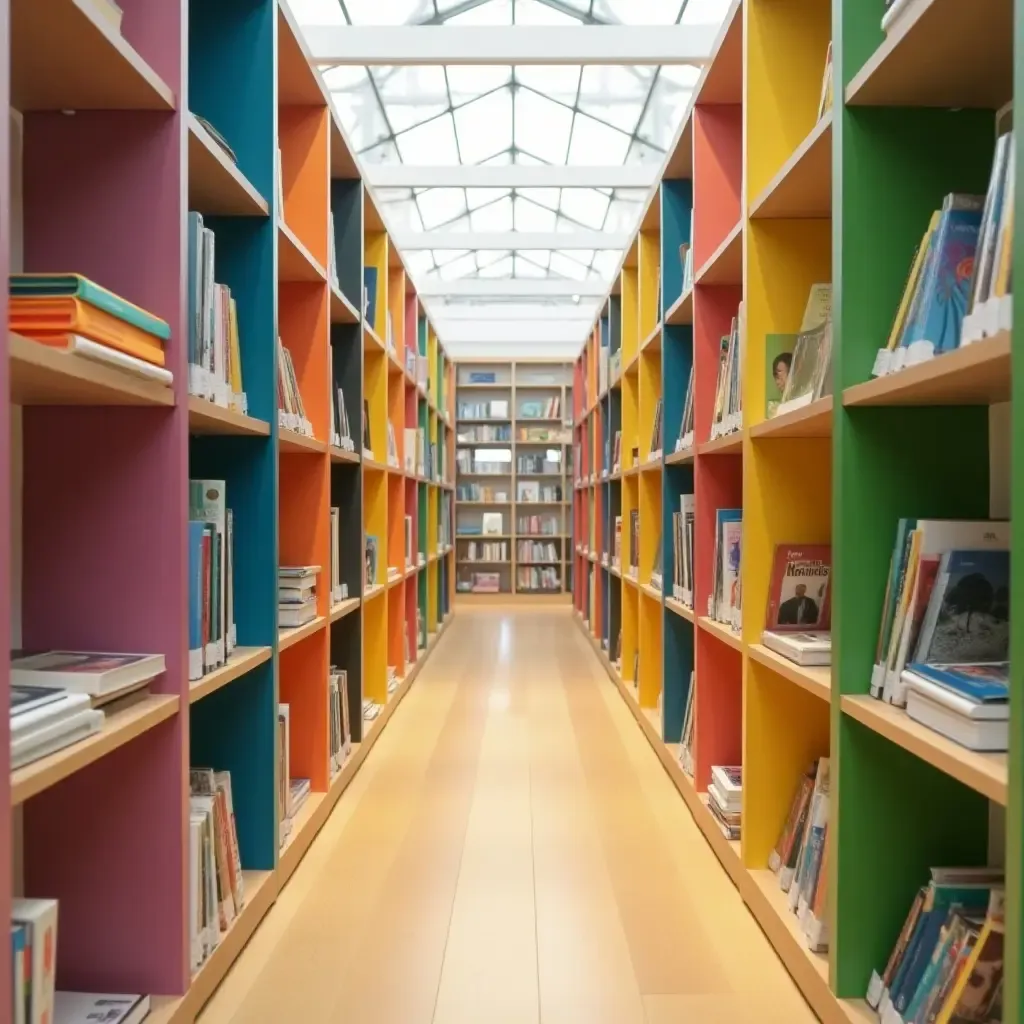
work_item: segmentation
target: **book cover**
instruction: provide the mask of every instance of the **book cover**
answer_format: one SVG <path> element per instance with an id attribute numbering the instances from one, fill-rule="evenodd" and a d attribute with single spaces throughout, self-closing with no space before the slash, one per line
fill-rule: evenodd
<path id="1" fill-rule="evenodd" d="M 1009 661 L 990 663 L 929 664 L 910 663 L 908 670 L 925 679 L 977 703 L 1001 702 L 1009 700 Z"/>
<path id="2" fill-rule="evenodd" d="M 768 604 L 766 614 L 766 630 L 777 632 L 799 632 L 828 631 L 830 623 L 830 606 L 831 546 L 826 544 L 810 545 L 781 544 L 776 546 L 769 586 Z"/>
<path id="3" fill-rule="evenodd" d="M 792 334 L 766 334 L 765 339 L 765 418 L 771 418 L 775 416 L 785 393 L 792 366 L 793 354 L 798 335 Z M 692 373 L 691 384 L 687 392 L 687 410 L 692 402 Z"/>

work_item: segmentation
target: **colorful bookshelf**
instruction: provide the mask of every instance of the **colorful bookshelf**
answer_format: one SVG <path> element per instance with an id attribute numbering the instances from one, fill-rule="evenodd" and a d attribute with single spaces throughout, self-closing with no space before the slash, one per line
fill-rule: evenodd
<path id="1" fill-rule="evenodd" d="M 454 458 L 458 483 L 456 497 L 456 590 L 461 594 L 529 594 L 542 597 L 564 594 L 570 591 L 572 521 L 568 463 L 571 435 L 566 423 L 572 407 L 575 381 L 569 363 L 540 359 L 527 361 L 492 360 L 460 361 L 453 366 L 457 416 Z M 501 515 L 500 530 L 493 530 L 491 517 Z"/>
<path id="2" fill-rule="evenodd" d="M 901 710 L 867 696 L 882 595 L 897 517 L 1007 518 L 1021 463 L 1007 448 L 1021 405 L 1009 405 L 1012 351 L 1008 331 L 892 377 L 870 378 L 875 352 L 888 336 L 914 248 L 931 212 L 949 191 L 984 193 L 993 160 L 995 113 L 1014 97 L 1013 48 L 1017 4 L 996 0 L 980 18 L 948 0 L 918 0 L 887 38 L 880 27 L 883 3 L 747 0 L 732 6 L 638 232 L 576 366 L 574 530 L 582 537 L 602 522 L 596 564 L 585 543 L 576 542 L 574 604 L 581 623 L 719 858 L 820 1019 L 838 1024 L 879 1020 L 864 998 L 871 971 L 883 967 L 914 894 L 933 865 L 1006 864 L 1007 901 L 1004 1021 L 1021 1022 L 1023 791 L 1018 779 L 1024 741 L 1018 714 L 1019 672 L 1013 670 L 1010 755 L 975 754 L 918 725 Z M 767 864 L 801 772 L 819 756 L 829 756 L 834 770 L 829 827 L 836 845 L 829 861 L 829 952 L 811 952 Z M 832 543 L 833 669 L 806 669 L 760 645 L 775 546 L 786 543 Z M 812 284 L 833 283 L 834 395 L 773 419 L 767 417 L 772 335 L 797 333 Z M 704 615 L 711 590 L 716 509 L 743 509 L 742 628 L 736 632 Z M 671 515 L 683 495 L 695 495 L 694 607 L 651 585 L 649 560 L 661 528 L 665 580 L 673 578 Z M 742 298 L 744 314 L 742 431 L 710 438 L 720 346 Z M 711 765 L 743 763 L 742 840 L 726 841 L 706 804 Z M 691 675 L 697 692 L 692 777 L 681 770 L 678 746 Z M 675 452 L 690 371 L 694 374 L 694 443 Z M 651 402 L 663 399 L 664 452 L 648 464 Z M 819 112 L 827 47 L 835 39 L 834 108 Z M 640 513 L 638 579 L 629 580 L 629 511 Z M 621 466 L 592 439 L 621 432 Z M 661 279 L 655 323 L 646 306 L 655 264 Z M 692 247 L 693 283 L 684 289 L 681 246 Z M 614 565 L 614 517 L 622 516 L 621 570 Z M 899 443 L 941 434 L 943 444 Z"/>
<path id="3" fill-rule="evenodd" d="M 451 613 L 452 370 L 377 213 L 287 8 L 271 0 L 126 5 L 122 35 L 87 5 L 61 1 L 54 5 L 14 4 L 7 60 L 13 116 L 2 165 L 4 255 L 12 271 L 78 270 L 167 321 L 172 330 L 166 353 L 175 388 L 157 387 L 104 366 L 82 367 L 24 337 L 5 334 L 8 411 L 0 437 L 0 457 L 12 486 L 3 515 L 13 558 L 3 549 L 9 646 L 160 652 L 168 667 L 141 700 L 108 714 L 100 734 L 12 772 L 3 785 L 8 814 L 0 902 L 22 894 L 60 900 L 57 978 L 62 989 L 150 992 L 156 1024 L 193 1021 L 273 902 L 412 681 Z M 188 766 L 230 770 L 246 905 L 195 974 L 189 962 Z M 188 682 L 187 521 L 189 479 L 223 479 L 234 523 L 235 652 L 222 668 Z M 188 211 L 200 212 L 216 239 L 215 280 L 229 286 L 237 308 L 247 412 L 230 411 L 188 393 Z M 297 629 L 278 628 L 277 575 L 280 564 L 321 565 L 316 619 Z M 282 844 L 278 815 L 278 702 L 289 703 L 291 776 L 310 778 L 312 792 Z M 328 748 L 328 670 L 333 664 L 347 671 L 354 749 L 339 771 L 332 773 Z M 313 437 L 282 428 L 278 420 L 278 337 L 290 353 Z M 422 468 L 405 469 L 405 431 L 422 419 L 438 451 Z M 342 388 L 357 449 L 331 444 L 331 401 Z M 337 546 L 348 597 L 335 602 L 329 588 L 332 506 L 339 509 Z M 361 313 L 366 266 L 378 267 L 384 300 L 367 330 Z M 379 589 L 365 586 L 365 536 L 380 537 Z M 364 399 L 380 464 L 362 458 L 359 443 Z M 387 465 L 387 422 L 395 424 L 398 466 Z M 364 697 L 382 704 L 372 727 L 363 730 Z M 0 971 L 0 1004 L 9 1005 L 11 978 Z M 412 558 L 406 558 L 406 515 L 413 521 Z M 207 123 L 226 139 L 234 159 L 215 142 Z M 387 694 L 389 664 L 401 683 Z"/>

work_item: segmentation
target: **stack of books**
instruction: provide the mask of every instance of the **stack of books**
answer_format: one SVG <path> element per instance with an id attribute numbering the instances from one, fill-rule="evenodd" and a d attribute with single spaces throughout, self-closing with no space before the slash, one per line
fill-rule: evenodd
<path id="1" fill-rule="evenodd" d="M 775 549 L 762 642 L 764 646 L 798 664 L 810 666 L 829 665 L 831 657 L 830 616 L 831 549 L 828 544 L 814 545 L 780 544 Z"/>
<path id="2" fill-rule="evenodd" d="M 827 909 L 830 788 L 830 762 L 823 757 L 809 767 L 800 780 L 788 816 L 778 840 L 769 858 L 769 867 L 777 876 L 780 887 L 788 896 L 788 907 L 797 915 L 808 947 L 819 952 L 828 947 Z"/>
<path id="3" fill-rule="evenodd" d="M 1000 722 L 1000 700 L 992 701 L 993 687 L 999 688 L 1002 663 L 1009 661 L 1009 526 L 1008 522 L 901 519 L 898 524 L 883 607 L 870 688 L 871 695 L 898 706 L 908 706 L 908 687 L 913 684 L 915 712 L 926 723 L 955 739 L 962 734 L 968 742 L 995 743 L 1002 727 L 972 727 L 970 722 Z M 980 708 L 972 706 L 984 695 Z"/>
<path id="4" fill-rule="evenodd" d="M 189 489 L 189 679 L 195 681 L 224 664 L 233 651 L 236 641 L 233 592 L 233 513 L 226 505 L 226 486 L 223 480 L 190 480 Z"/>
<path id="5" fill-rule="evenodd" d="M 742 768 L 738 766 L 712 766 L 711 771 L 712 778 L 708 788 L 708 806 L 719 827 L 728 840 L 736 841 L 741 837 L 742 791 Z"/>
<path id="6" fill-rule="evenodd" d="M 165 346 L 170 338 L 170 328 L 167 323 L 81 275 L 73 274 L 20 274 L 9 277 L 9 330 L 82 359 L 101 362 L 135 376 L 169 386 L 173 381 L 173 373 L 166 369 Z"/>
<path id="7" fill-rule="evenodd" d="M 244 908 L 245 896 L 233 803 L 230 772 L 203 768 L 192 768 L 189 773 L 190 791 L 189 871 L 190 891 L 189 909 L 191 966 L 194 973 L 218 946 L 220 939 Z"/>
<path id="8" fill-rule="evenodd" d="M 1005 895 L 1002 870 L 994 868 L 931 868 L 929 883 L 918 890 L 883 971 L 873 971 L 867 993 L 867 1003 L 878 1012 L 880 1024 L 901 1024 L 913 1021 L 968 1022 L 1002 1022 L 1004 969 Z"/>
<path id="9" fill-rule="evenodd" d="M 331 665 L 329 677 L 330 755 L 331 773 L 337 773 L 341 769 L 351 750 L 351 732 L 349 724 L 348 707 L 347 671 Z"/>
<path id="10" fill-rule="evenodd" d="M 314 437 L 312 425 L 306 415 L 294 365 L 290 352 L 278 337 L 277 348 L 277 361 L 279 426 L 310 438 Z"/>
<path id="11" fill-rule="evenodd" d="M 219 406 L 247 413 L 247 403 L 243 385 L 241 351 L 236 303 L 228 287 L 214 281 L 215 255 L 215 233 L 204 225 L 203 216 L 191 210 L 188 215 L 188 336 L 189 394 L 208 400 Z"/>
<path id="12" fill-rule="evenodd" d="M 104 723 L 104 712 L 97 707 L 145 687 L 165 670 L 164 655 L 127 654 L 55 650 L 33 653 L 11 651 L 10 697 L 11 767 L 16 769 L 78 742 L 99 731 Z"/>
<path id="13" fill-rule="evenodd" d="M 316 588 L 317 578 L 321 570 L 321 566 L 281 566 L 279 570 L 279 602 L 278 625 L 282 628 L 297 628 L 315 619 L 317 614 L 317 601 Z"/>

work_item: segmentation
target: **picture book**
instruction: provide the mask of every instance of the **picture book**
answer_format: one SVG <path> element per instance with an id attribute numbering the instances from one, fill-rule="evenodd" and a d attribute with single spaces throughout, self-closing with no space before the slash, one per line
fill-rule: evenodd
<path id="1" fill-rule="evenodd" d="M 830 621 L 829 588 L 831 572 L 831 545 L 799 545 L 781 544 L 776 546 L 770 580 L 765 625 L 766 630 L 777 632 L 791 631 L 798 632 L 829 630 Z"/>
<path id="2" fill-rule="evenodd" d="M 826 322 L 798 334 L 793 350 L 792 363 L 786 381 L 786 385 L 776 415 L 802 408 L 826 394 L 831 394 L 831 354 L 832 342 L 831 321 Z"/>
<path id="3" fill-rule="evenodd" d="M 909 671 L 945 689 L 978 703 L 1005 702 L 1009 700 L 1009 661 L 992 663 L 927 664 L 912 663 L 907 667 Z"/>
<path id="4" fill-rule="evenodd" d="M 793 354 L 798 335 L 792 334 L 766 334 L 765 342 L 765 418 L 771 418 L 775 416 L 785 393 L 792 366 Z M 688 391 L 687 400 L 691 399 Z"/>

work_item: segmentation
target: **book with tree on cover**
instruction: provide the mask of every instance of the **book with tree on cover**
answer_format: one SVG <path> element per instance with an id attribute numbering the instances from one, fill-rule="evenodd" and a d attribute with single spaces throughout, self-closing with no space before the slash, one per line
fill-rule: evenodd
<path id="1" fill-rule="evenodd" d="M 770 580 L 765 630 L 776 632 L 827 631 L 830 624 L 830 603 L 831 547 L 827 544 L 798 545 L 793 544 L 778 544 L 775 550 Z"/>

